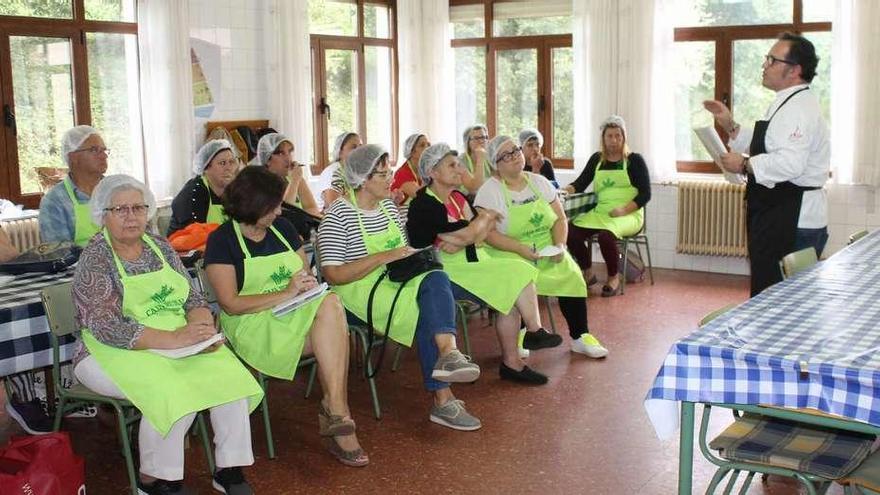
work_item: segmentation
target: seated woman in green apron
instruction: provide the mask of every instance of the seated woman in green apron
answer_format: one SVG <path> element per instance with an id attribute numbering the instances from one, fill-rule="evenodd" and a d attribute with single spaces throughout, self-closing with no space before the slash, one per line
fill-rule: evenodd
<path id="1" fill-rule="evenodd" d="M 347 379 L 349 356 L 349 341 L 343 308 L 335 294 L 328 293 L 285 315 L 274 317 L 272 307 L 318 285 L 308 268 L 301 239 L 292 225 L 280 215 L 280 204 L 287 185 L 286 181 L 262 167 L 246 167 L 227 189 L 223 201 L 231 219 L 209 236 L 205 256 L 206 272 L 222 309 L 220 320 L 223 331 L 235 350 L 248 364 L 266 375 L 292 381 L 302 355 L 314 355 L 318 362 L 318 375 L 325 395 L 319 406 L 320 435 L 327 438 L 327 449 L 342 463 L 356 467 L 368 465 L 369 459 L 358 443 L 347 402 Z"/>
<path id="2" fill-rule="evenodd" d="M 149 217 L 155 213 L 155 200 L 144 184 L 129 176 L 113 175 L 104 178 L 95 189 L 91 199 L 92 219 L 104 228 L 84 249 L 77 265 L 72 288 L 77 323 L 82 330 L 74 371 L 78 380 L 96 393 L 130 400 L 142 413 L 139 430 L 140 492 L 148 495 L 188 493 L 182 484 L 184 473 L 184 439 L 197 412 L 209 409 L 215 442 L 217 472 L 213 473 L 213 485 L 227 493 L 252 493 L 239 467 L 253 464 L 249 415 L 264 395 L 253 376 L 220 340 L 197 354 L 175 359 L 153 353 L 147 349 L 177 349 L 202 342 L 217 335 L 213 317 L 202 294 L 194 288 L 173 248 L 162 237 L 144 233 Z"/>
<path id="3" fill-rule="evenodd" d="M 346 187 L 344 175 L 344 170 L 349 154 L 364 143 L 356 132 L 343 132 L 337 136 L 331 155 L 331 163 L 319 174 L 317 189 L 319 193 L 319 207 L 325 212 L 332 203 L 345 194 Z"/>
<path id="4" fill-rule="evenodd" d="M 469 196 L 473 197 L 482 185 L 491 175 L 492 171 L 486 153 L 486 146 L 489 140 L 489 136 L 487 127 L 481 124 L 476 124 L 466 128 L 462 135 L 463 141 L 464 151 L 461 156 L 460 160 L 466 169 L 463 174 L 462 183 L 464 190 Z"/>
<path id="5" fill-rule="evenodd" d="M 249 164 L 257 166 L 264 166 L 271 172 L 285 180 L 288 184 L 281 205 L 282 211 L 281 216 L 291 222 L 301 237 L 306 240 L 310 238 L 312 228 L 316 228 L 322 214 L 304 176 L 305 165 L 297 162 L 293 159 L 294 145 L 288 137 L 279 133 L 270 133 L 262 136 L 258 143 L 256 156 Z"/>
<path id="6" fill-rule="evenodd" d="M 579 177 L 564 189 L 570 193 L 582 193 L 592 182 L 599 202 L 594 209 L 576 216 L 572 219 L 567 241 L 568 248 L 583 272 L 584 279 L 591 285 L 597 284 L 598 280 L 592 273 L 592 250 L 587 248 L 586 242 L 595 234 L 606 265 L 607 281 L 602 290 L 602 297 L 614 296 L 619 292 L 620 282 L 618 271 L 618 239 L 638 233 L 644 225 L 644 207 L 651 198 L 650 179 L 645 161 L 640 154 L 630 152 L 626 143 L 626 131 L 624 119 L 613 114 L 600 125 L 602 149 L 591 156 Z"/>
<path id="7" fill-rule="evenodd" d="M 577 265 L 565 249 L 565 241 L 567 234 L 567 219 L 554 187 L 542 176 L 524 171 L 525 161 L 521 148 L 509 136 L 498 136 L 490 142 L 488 148 L 489 162 L 494 168 L 493 176 L 479 189 L 474 203 L 477 208 L 493 210 L 501 213 L 495 228 L 486 238 L 493 256 L 521 259 L 534 263 L 539 271 L 536 287 L 538 295 L 558 297 L 561 311 L 568 325 L 572 340 L 571 351 L 595 358 L 603 358 L 609 353 L 589 331 L 587 316 L 587 288 Z"/>
<path id="8" fill-rule="evenodd" d="M 500 313 L 495 326 L 502 351 L 502 360 L 499 370 L 500 378 L 531 384 L 546 384 L 547 377 L 525 365 L 518 352 L 518 336 L 522 317 L 528 330 L 525 342 L 527 350 L 558 346 L 562 341 L 561 337 L 547 332 L 542 328 L 534 282 L 539 274 L 534 265 L 523 260 L 492 257 L 482 244 L 489 232 L 495 228 L 498 213 L 482 208 L 476 216 L 464 194 L 456 189 L 460 186 L 463 169 L 457 158 L 457 152 L 444 143 L 438 143 L 426 149 L 419 162 L 419 171 L 426 185 L 418 191 L 408 210 L 407 233 L 414 248 L 436 246 L 440 251 L 444 269 L 451 281 L 455 300 L 469 300 L 487 305 Z"/>
<path id="9" fill-rule="evenodd" d="M 418 171 L 419 163 L 423 151 L 431 145 L 426 134 L 414 133 L 405 140 L 403 149 L 404 163 L 399 166 L 395 172 L 391 186 L 391 191 L 397 205 L 409 205 L 410 201 L 415 197 L 416 193 L 423 185 Z"/>
<path id="10" fill-rule="evenodd" d="M 226 186 L 232 181 L 238 171 L 238 162 L 233 153 L 233 146 L 228 140 L 216 139 L 206 142 L 198 151 L 192 160 L 192 170 L 195 176 L 186 183 L 172 201 L 171 209 L 172 213 L 167 234 L 168 236 L 193 223 L 205 223 L 222 224 L 226 219 L 221 199 Z"/>
<path id="11" fill-rule="evenodd" d="M 481 422 L 464 408 L 464 402 L 455 398 L 448 384 L 455 382 L 474 382 L 479 376 L 481 369 L 457 349 L 454 299 L 448 276 L 442 271 L 432 271 L 419 275 L 404 285 L 392 314 L 391 305 L 401 285 L 382 276 L 386 264 L 409 256 L 417 251 L 409 246 L 394 203 L 389 198 L 392 171 L 388 162 L 388 152 L 378 145 L 366 145 L 352 152 L 345 166 L 346 179 L 351 188 L 347 197 L 335 202 L 327 211 L 319 229 L 320 261 L 325 278 L 339 295 L 349 315 L 349 322 L 362 325 L 368 320 L 369 297 L 375 286 L 372 311 L 378 333 L 384 333 L 391 313 L 388 338 L 407 347 L 416 342 L 425 388 L 433 394 L 434 404 L 428 417 L 432 422 L 458 430 L 471 431 L 481 428 Z"/>

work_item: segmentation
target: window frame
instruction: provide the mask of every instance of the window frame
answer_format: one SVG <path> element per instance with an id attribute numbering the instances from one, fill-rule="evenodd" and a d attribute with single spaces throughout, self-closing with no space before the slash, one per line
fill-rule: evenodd
<path id="1" fill-rule="evenodd" d="M 573 48 L 572 34 L 494 37 L 494 5 L 497 0 L 449 0 L 449 8 L 465 5 L 484 4 L 484 37 L 451 39 L 451 49 L 466 47 L 484 47 L 486 55 L 486 110 L 487 120 L 486 125 L 491 136 L 497 133 L 497 115 L 496 59 L 498 51 L 517 49 L 537 49 L 537 90 L 538 112 L 537 116 L 538 128 L 544 136 L 544 155 L 553 162 L 555 168 L 566 169 L 574 169 L 574 157 L 554 157 L 552 83 L 553 77 L 552 66 L 552 50 L 556 48 Z"/>
<path id="2" fill-rule="evenodd" d="M 329 50 L 351 50 L 356 52 L 358 81 L 358 129 L 354 130 L 368 143 L 369 137 L 366 133 L 367 118 L 365 50 L 367 46 L 385 47 L 391 49 L 391 131 L 392 139 L 390 152 L 392 156 L 396 155 L 399 139 L 398 124 L 399 120 L 398 91 L 397 9 L 396 0 L 353 0 L 357 5 L 357 36 L 310 34 L 310 42 L 313 94 L 313 130 L 314 162 L 310 166 L 313 175 L 319 175 L 330 163 L 330 157 L 327 150 L 330 142 L 336 136 L 329 136 L 329 124 L 324 107 L 327 96 L 326 73 L 324 51 Z M 365 6 L 368 4 L 386 5 L 390 10 L 390 25 L 389 38 L 374 38 L 365 36 Z"/>
<path id="3" fill-rule="evenodd" d="M 793 0 L 792 23 L 727 26 L 675 27 L 674 32 L 674 42 L 713 42 L 715 46 L 715 85 L 714 98 L 725 103 L 729 108 L 735 100 L 735 94 L 733 90 L 733 53 L 735 41 L 761 39 L 776 39 L 780 33 L 788 31 L 800 33 L 821 32 L 831 32 L 832 22 L 803 22 L 803 0 Z M 676 159 L 676 168 L 678 173 L 722 174 L 713 161 L 681 160 Z M 726 130 L 716 124 L 715 127 L 723 142 L 727 143 L 729 137 Z"/>
<path id="4" fill-rule="evenodd" d="M 71 67 L 74 104 L 74 125 L 91 125 L 91 111 L 86 33 L 138 34 L 137 22 L 103 21 L 85 19 L 85 0 L 72 0 L 72 19 L 43 18 L 20 16 L 0 16 L 0 107 L 7 106 L 15 114 L 12 75 L 10 36 L 56 37 L 69 39 L 71 47 Z M 43 193 L 21 194 L 17 139 L 11 127 L 5 125 L 5 119 L 0 136 L 0 196 L 28 208 L 37 208 Z"/>

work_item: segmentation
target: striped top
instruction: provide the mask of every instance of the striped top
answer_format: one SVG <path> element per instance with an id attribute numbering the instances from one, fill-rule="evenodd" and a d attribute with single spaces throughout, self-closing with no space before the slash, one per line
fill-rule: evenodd
<path id="1" fill-rule="evenodd" d="M 361 259 L 368 255 L 358 222 L 356 210 L 347 200 L 340 198 L 333 203 L 326 211 L 318 231 L 320 254 L 322 266 L 336 266 Z M 360 210 L 364 228 L 368 234 L 376 234 L 385 230 L 388 226 L 388 219 L 379 206 L 374 210 Z M 380 203 L 385 209 L 397 222 L 405 238 L 405 228 L 399 214 L 397 206 L 389 199 L 385 199 Z"/>

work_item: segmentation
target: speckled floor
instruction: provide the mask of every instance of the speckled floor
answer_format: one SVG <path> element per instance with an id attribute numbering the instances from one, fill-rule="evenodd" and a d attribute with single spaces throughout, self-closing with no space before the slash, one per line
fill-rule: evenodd
<path id="1" fill-rule="evenodd" d="M 675 494 L 677 479 L 678 440 L 658 441 L 644 411 L 642 401 L 671 343 L 694 330 L 702 315 L 727 303 L 744 301 L 748 294 L 746 277 L 656 269 L 656 285 L 641 283 L 630 285 L 623 297 L 589 299 L 590 327 L 612 352 L 606 360 L 592 361 L 568 351 L 568 339 L 558 348 L 534 352 L 528 364 L 552 377 L 548 386 L 526 387 L 500 381 L 497 372 L 501 354 L 488 320 L 472 319 L 471 330 L 474 357 L 484 370 L 477 384 L 458 386 L 453 390 L 484 423 L 482 431 L 470 433 L 452 431 L 428 422 L 429 397 L 422 389 L 414 351 L 406 354 L 401 370 L 390 373 L 391 352 L 378 379 L 384 417 L 380 422 L 373 419 L 367 382 L 352 374 L 349 397 L 360 440 L 370 455 L 372 464 L 360 470 L 340 465 L 324 451 L 317 434 L 318 389 L 310 399 L 302 399 L 306 381 L 300 377 L 293 383 L 273 381 L 270 387 L 270 405 L 278 459 L 268 460 L 262 422 L 256 414 L 252 418 L 255 464 L 244 471 L 258 494 L 329 493 L 496 493 Z M 97 495 L 125 493 L 128 483 L 117 447 L 112 416 L 102 411 L 97 419 L 68 419 L 64 425 L 72 432 L 76 450 L 86 458 L 88 493 Z M 199 441 L 187 451 L 187 484 L 204 494 L 213 492 Z M 749 494 L 798 494 L 796 485 L 773 477 L 768 484 L 754 483 Z M 702 493 L 714 469 L 700 458 L 695 466 L 695 493 Z M 0 443 L 21 430 L 0 410 Z M 721 410 L 712 416 L 715 430 L 729 423 L 729 413 Z M 837 486 L 828 493 L 843 493 Z M 557 311 L 556 322 L 564 322 Z"/>

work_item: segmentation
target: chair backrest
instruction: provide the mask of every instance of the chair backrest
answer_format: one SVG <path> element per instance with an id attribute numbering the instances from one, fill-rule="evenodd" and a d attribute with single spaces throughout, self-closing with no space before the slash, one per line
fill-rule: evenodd
<path id="1" fill-rule="evenodd" d="M 814 247 L 808 247 L 788 254 L 781 261 L 781 266 L 783 278 L 789 278 L 802 271 L 816 264 L 818 260 Z"/>
<path id="2" fill-rule="evenodd" d="M 47 318 L 50 331 L 57 337 L 68 335 L 78 330 L 75 319 L 75 308 L 73 302 L 71 290 L 72 286 L 71 282 L 64 283 L 55 285 L 44 288 L 41 292 L 41 297 Z"/>
<path id="3" fill-rule="evenodd" d="M 852 244 L 864 237 L 868 234 L 868 230 L 864 230 L 853 233 L 849 236 L 848 240 L 848 244 Z"/>
<path id="4" fill-rule="evenodd" d="M 218 301 L 216 294 L 208 279 L 204 266 L 204 260 L 199 260 L 195 265 L 197 279 L 202 289 L 202 291 L 206 299 L 209 304 L 217 303 Z"/>
<path id="5" fill-rule="evenodd" d="M 704 326 L 719 316 L 736 307 L 736 304 L 729 304 L 725 306 L 717 309 L 707 314 L 703 317 L 699 323 L 700 328 Z"/>

